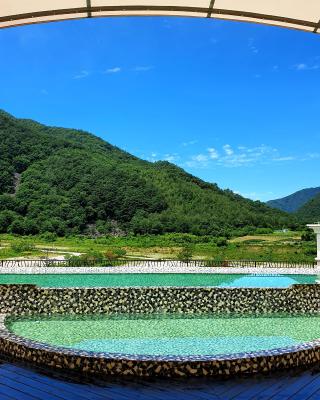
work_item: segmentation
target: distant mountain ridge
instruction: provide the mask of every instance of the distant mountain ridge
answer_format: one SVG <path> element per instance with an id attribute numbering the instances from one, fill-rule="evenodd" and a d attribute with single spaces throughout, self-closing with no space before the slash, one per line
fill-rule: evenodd
<path id="1" fill-rule="evenodd" d="M 320 187 L 316 187 L 314 188 L 309 188 L 298 191 L 286 197 L 269 201 L 267 203 L 270 207 L 284 211 L 290 213 L 295 213 L 310 201 L 320 194 Z"/>
<path id="2" fill-rule="evenodd" d="M 10 232 L 25 235 L 51 232 L 62 236 L 72 234 L 107 234 L 119 231 L 129 234 L 158 234 L 174 232 L 201 235 L 227 236 L 234 232 L 241 234 L 247 229 L 264 228 L 278 228 L 295 226 L 297 220 L 288 214 L 271 208 L 263 203 L 246 199 L 228 190 L 222 190 L 216 184 L 208 183 L 192 175 L 175 165 L 164 161 L 153 163 L 142 160 L 120 149 L 89 133 L 77 130 L 45 126 L 34 121 L 18 119 L 5 112 L 0 110 L 0 233 Z"/>

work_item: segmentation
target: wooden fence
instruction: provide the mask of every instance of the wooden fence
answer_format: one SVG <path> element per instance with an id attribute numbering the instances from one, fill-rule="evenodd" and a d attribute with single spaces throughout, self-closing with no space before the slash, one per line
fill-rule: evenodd
<path id="1" fill-rule="evenodd" d="M 150 260 L 126 259 L 108 260 L 80 259 L 63 260 L 45 259 L 29 260 L 31 259 L 17 260 L 0 260 L 0 268 L 10 268 L 15 269 L 33 267 L 37 268 L 50 267 L 114 267 L 118 266 L 135 267 L 161 268 L 164 264 L 167 267 L 194 267 L 233 268 L 315 268 L 317 263 L 303 262 L 299 263 L 291 262 L 270 262 L 264 261 L 242 260 L 190 260 L 186 261 L 172 260 Z"/>

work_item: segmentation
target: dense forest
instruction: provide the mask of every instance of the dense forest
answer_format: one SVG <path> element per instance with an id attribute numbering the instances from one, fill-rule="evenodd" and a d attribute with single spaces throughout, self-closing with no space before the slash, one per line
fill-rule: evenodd
<path id="1" fill-rule="evenodd" d="M 313 198 L 309 201 L 297 211 L 297 215 L 300 220 L 307 223 L 311 223 L 320 221 L 320 194 L 319 194 Z"/>
<path id="2" fill-rule="evenodd" d="M 187 173 L 179 167 L 167 162 L 150 163 L 137 158 L 88 133 L 81 131 L 45 126 L 30 120 L 19 120 L 0 110 L 0 233 L 33 234 L 52 232 L 62 236 L 70 234 L 146 234 L 157 234 L 169 232 L 191 233 L 199 235 L 229 236 L 234 233 L 243 234 L 259 228 L 268 228 L 297 227 L 296 218 L 281 211 L 273 209 L 262 203 L 246 199 L 228 190 L 222 190 L 216 185 L 205 182 Z"/>

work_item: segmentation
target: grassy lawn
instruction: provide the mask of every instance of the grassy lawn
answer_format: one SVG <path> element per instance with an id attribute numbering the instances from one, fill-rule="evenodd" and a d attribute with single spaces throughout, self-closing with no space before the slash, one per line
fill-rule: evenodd
<path id="1" fill-rule="evenodd" d="M 24 237 L 5 234 L 0 235 L 0 259 L 17 258 L 37 258 L 44 257 L 51 258 L 59 256 L 67 256 L 73 253 L 89 254 L 98 253 L 104 254 L 122 249 L 125 258 L 175 259 L 180 251 L 186 246 L 192 249 L 193 259 L 215 259 L 244 260 L 284 261 L 301 262 L 306 261 L 313 262 L 316 254 L 316 245 L 315 241 L 306 242 L 301 240 L 301 232 L 287 232 L 283 233 L 264 234 L 233 238 L 226 242 L 213 237 L 197 237 L 192 235 L 174 234 L 151 236 L 109 237 L 90 238 L 77 236 L 63 238 L 32 236 Z"/>

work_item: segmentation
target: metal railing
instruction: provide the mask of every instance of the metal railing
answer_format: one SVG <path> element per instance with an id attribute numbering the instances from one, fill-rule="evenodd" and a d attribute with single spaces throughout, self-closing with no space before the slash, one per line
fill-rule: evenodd
<path id="1" fill-rule="evenodd" d="M 0 268 L 10 268 L 14 269 L 35 267 L 33 268 L 62 267 L 122 267 L 134 267 L 161 268 L 164 264 L 168 267 L 191 267 L 234 268 L 315 268 L 317 263 L 307 262 L 288 262 L 282 261 L 278 262 L 268 261 L 238 260 L 186 260 L 184 261 L 164 259 L 160 260 L 126 259 L 120 259 L 110 260 L 106 259 L 102 260 L 90 259 L 80 259 L 63 260 L 47 259 L 41 259 L 33 260 L 29 259 L 9 260 L 0 260 Z"/>

